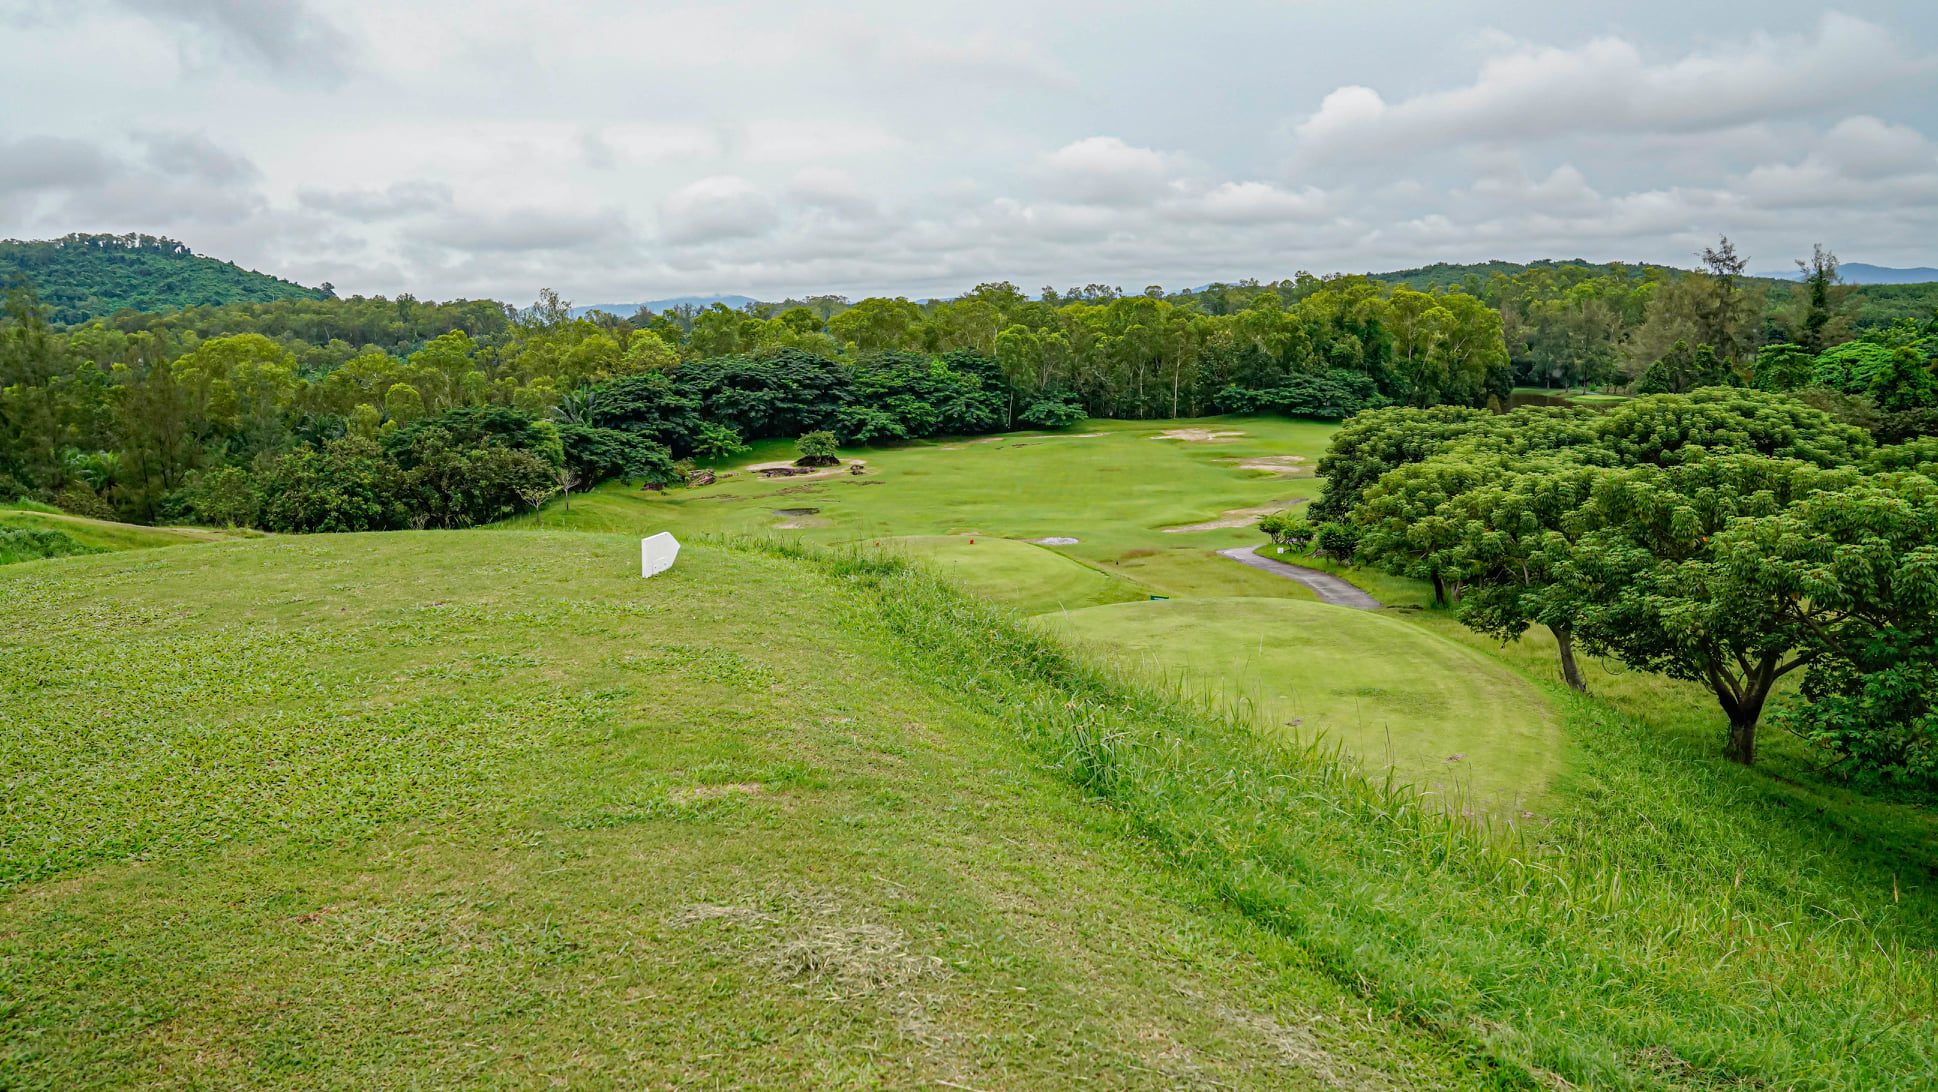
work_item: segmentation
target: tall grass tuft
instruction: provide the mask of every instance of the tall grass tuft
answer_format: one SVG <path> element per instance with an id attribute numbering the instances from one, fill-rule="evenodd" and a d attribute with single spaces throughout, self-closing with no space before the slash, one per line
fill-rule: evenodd
<path id="1" fill-rule="evenodd" d="M 1873 861 L 1844 851 L 1806 816 L 1783 815 L 1728 771 L 1646 743 L 1649 733 L 1593 700 L 1559 695 L 1580 755 L 1568 791 L 1575 803 L 1549 826 L 1496 826 L 1404 784 L 1368 782 L 1346 758 L 1317 739 L 1287 745 L 1252 723 L 1242 703 L 1213 708 L 1174 684 L 1150 683 L 1083 656 L 1014 613 L 966 596 L 929 569 L 861 547 L 830 549 L 756 539 L 727 539 L 720 545 L 802 561 L 840 588 L 857 622 L 879 628 L 908 664 L 1002 720 L 1068 782 L 1115 817 L 1125 831 L 1254 921 L 1290 939 L 1375 1006 L 1468 1046 L 1511 1087 L 1682 1088 L 1743 1087 L 1824 1090 L 1938 1089 L 1938 909 L 1930 895 L 1882 885 Z"/>

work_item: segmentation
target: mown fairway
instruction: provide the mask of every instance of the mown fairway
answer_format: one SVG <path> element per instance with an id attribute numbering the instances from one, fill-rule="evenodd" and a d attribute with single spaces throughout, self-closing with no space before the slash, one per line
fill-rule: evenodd
<path id="1" fill-rule="evenodd" d="M 945 694 L 907 661 L 844 583 L 798 563 L 689 545 L 673 572 L 642 583 L 632 537 L 458 532 L 266 539 L 18 564 L 0 569 L 0 777 L 8 787 L 0 829 L 0 1088 L 959 1087 L 1336 1087 L 1329 1074 L 1367 1086 L 1481 1087 L 1456 1046 L 1375 1018 L 1293 944 L 1219 906 L 1189 877 L 1162 869 L 1020 743 L 1013 726 Z"/>
<path id="2" fill-rule="evenodd" d="M 870 464 L 863 477 L 840 474 L 813 480 L 757 479 L 742 469 L 712 486 L 654 494 L 613 484 L 573 501 L 569 514 L 556 501 L 541 514 L 504 524 L 630 533 L 667 529 L 684 536 L 699 532 L 788 530 L 814 542 L 869 542 L 894 536 L 980 534 L 1020 540 L 1072 536 L 1080 542 L 1052 548 L 1084 563 L 1135 579 L 1159 594 L 1310 597 L 1296 585 L 1210 556 L 1215 549 L 1258 542 L 1252 518 L 1227 512 L 1308 501 L 1319 491 L 1311 472 L 1333 428 L 1329 425 L 1272 418 L 1222 418 L 1178 421 L 1092 421 L 1062 433 L 1007 435 L 983 439 L 843 451 Z M 792 444 L 770 441 L 722 469 L 793 457 Z M 1159 438 L 1174 429 L 1229 434 L 1210 441 Z M 1282 473 L 1243 467 L 1262 458 L 1282 459 Z M 1164 530 L 1223 520 L 1235 526 L 1169 533 Z"/>
<path id="3" fill-rule="evenodd" d="M 841 473 L 806 481 L 753 479 L 743 468 L 714 486 L 655 494 L 615 485 L 503 526 L 645 531 L 776 533 L 921 557 L 980 595 L 1052 621 L 1069 616 L 1076 632 L 1164 676 L 1187 676 L 1194 693 L 1252 701 L 1275 726 L 1299 718 L 1304 735 L 1321 728 L 1379 778 L 1391 768 L 1402 781 L 1513 817 L 1538 805 L 1565 746 L 1542 697 L 1483 656 L 1390 619 L 1347 619 L 1319 610 L 1307 588 L 1215 556 L 1217 549 L 1260 542 L 1250 510 L 1305 502 L 1318 493 L 1311 471 L 1330 436 L 1331 426 L 1272 418 L 1228 417 L 1184 421 L 1092 422 L 1063 434 L 1036 434 L 843 452 L 868 462 L 865 476 Z M 1369 587 L 1389 601 L 1422 602 L 1414 583 L 1382 576 Z M 734 462 L 739 466 L 786 457 L 787 445 L 768 444 Z M 1033 539 L 1075 537 L 1075 544 L 1036 545 Z"/>
<path id="4" fill-rule="evenodd" d="M 1471 806 L 1509 817 L 1548 809 L 1545 787 L 1560 765 L 1566 742 L 1546 701 L 1528 682 L 1480 653 L 1393 618 L 1316 603 L 1242 598 L 1125 603 L 1044 615 L 1044 619 L 1104 654 L 1164 674 L 1186 692 L 1244 708 L 1248 715 L 1302 740 L 1329 739 L 1359 758 L 1366 775 L 1414 784 L 1457 806 Z"/>

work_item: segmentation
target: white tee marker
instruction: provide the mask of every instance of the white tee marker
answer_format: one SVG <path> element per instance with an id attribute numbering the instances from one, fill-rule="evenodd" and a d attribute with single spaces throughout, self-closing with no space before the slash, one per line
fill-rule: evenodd
<path id="1" fill-rule="evenodd" d="M 649 578 L 672 567 L 679 553 L 680 545 L 669 532 L 661 532 L 642 540 L 642 578 Z"/>

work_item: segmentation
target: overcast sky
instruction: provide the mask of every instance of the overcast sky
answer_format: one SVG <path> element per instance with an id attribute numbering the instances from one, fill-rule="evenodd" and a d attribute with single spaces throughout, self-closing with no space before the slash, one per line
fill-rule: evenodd
<path id="1" fill-rule="evenodd" d="M 1504 258 L 1579 257 L 1691 264 L 1693 251 L 1727 232 L 1760 270 L 1784 269 L 1820 241 L 1851 262 L 1938 266 L 1938 5 L 1929 0 L 1825 6 L 1776 0 L 1315 4 L 844 3 L 424 2 L 397 0 L 0 0 L 0 237 L 47 238 L 73 231 L 166 233 L 205 253 L 343 293 L 530 299 L 543 286 L 586 304 L 704 293 L 952 295 L 982 280 L 1009 279 L 1028 289 L 1101 282 L 1133 288 Z"/>

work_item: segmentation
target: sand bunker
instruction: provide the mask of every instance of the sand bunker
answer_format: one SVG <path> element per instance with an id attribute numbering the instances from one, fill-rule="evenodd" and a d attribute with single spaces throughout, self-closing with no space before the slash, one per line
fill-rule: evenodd
<path id="1" fill-rule="evenodd" d="M 855 465 L 866 467 L 866 460 L 844 460 L 834 466 L 819 468 L 805 468 L 795 467 L 791 461 L 781 461 L 752 464 L 744 468 L 758 476 L 764 472 L 795 471 L 784 476 L 791 481 L 805 481 L 853 473 L 851 467 Z"/>
<path id="2" fill-rule="evenodd" d="M 1182 526 L 1163 528 L 1163 533 L 1187 533 L 1240 528 L 1252 525 L 1262 516 L 1285 510 L 1305 502 L 1306 498 L 1299 498 L 1288 503 L 1276 504 L 1240 509 L 1228 510 L 1220 519 Z"/>
<path id="3" fill-rule="evenodd" d="M 1074 537 L 1060 536 L 1051 536 L 1030 541 L 1036 544 L 1050 546 L 1061 546 L 1078 544 L 1080 540 Z"/>
<path id="4" fill-rule="evenodd" d="M 1242 431 L 1213 431 L 1200 428 L 1184 428 L 1164 431 L 1151 438 L 1172 439 L 1202 443 L 1229 443 L 1248 434 Z"/>
<path id="5" fill-rule="evenodd" d="M 1262 471 L 1284 476 L 1309 476 L 1313 471 L 1305 457 L 1297 455 L 1281 455 L 1221 460 L 1221 462 L 1237 462 L 1240 469 Z"/>

